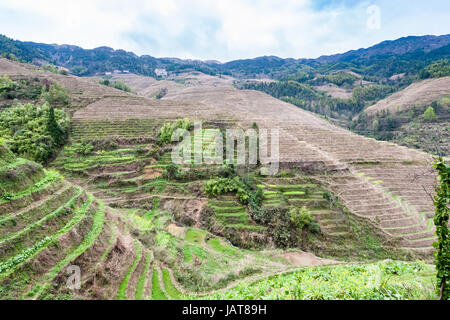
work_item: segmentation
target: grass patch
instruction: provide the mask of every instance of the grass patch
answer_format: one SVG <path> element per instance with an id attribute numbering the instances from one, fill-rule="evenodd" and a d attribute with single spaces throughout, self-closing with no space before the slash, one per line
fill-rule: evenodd
<path id="1" fill-rule="evenodd" d="M 203 242 L 207 232 L 203 230 L 191 228 L 189 228 L 186 233 L 185 240 L 191 243 L 199 245 L 203 244 Z"/>
<path id="2" fill-rule="evenodd" d="M 171 299 L 178 300 L 183 298 L 183 294 L 174 286 L 171 280 L 169 272 L 167 269 L 162 269 L 162 274 L 165 290 L 168 295 Z"/>
<path id="3" fill-rule="evenodd" d="M 138 282 L 136 289 L 136 300 L 144 300 L 144 293 L 145 283 L 146 281 L 149 268 L 150 262 L 151 257 L 150 252 L 147 252 L 146 257 L 144 270 L 141 275 Z"/>
<path id="4" fill-rule="evenodd" d="M 129 280 L 132 274 L 136 268 L 141 258 L 142 245 L 138 242 L 140 241 L 135 240 L 136 256 L 136 258 L 132 265 L 125 276 L 119 288 L 118 295 L 118 300 L 127 300 L 126 293 Z"/>
<path id="5" fill-rule="evenodd" d="M 235 255 L 239 252 L 237 250 L 228 245 L 224 245 L 219 238 L 214 238 L 216 237 L 209 239 L 207 242 L 208 245 L 216 251 L 219 252 L 229 255 Z"/>
<path id="6" fill-rule="evenodd" d="M 167 296 L 166 295 L 160 286 L 159 277 L 159 273 L 156 267 L 153 269 L 152 276 L 152 299 L 155 300 L 168 300 Z"/>

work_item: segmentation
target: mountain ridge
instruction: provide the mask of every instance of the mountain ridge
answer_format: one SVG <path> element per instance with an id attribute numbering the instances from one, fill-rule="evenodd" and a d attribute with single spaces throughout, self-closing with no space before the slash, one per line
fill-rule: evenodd
<path id="1" fill-rule="evenodd" d="M 450 45 L 450 34 L 436 36 L 432 35 L 403 37 L 395 40 L 387 40 L 367 48 L 362 48 L 332 55 L 323 55 L 315 59 L 295 58 L 282 58 L 272 55 L 246 59 L 232 60 L 224 63 L 212 60 L 207 61 L 167 57 L 157 58 L 150 55 L 143 55 L 139 56 L 132 52 L 121 49 L 116 50 L 110 47 L 102 46 L 92 49 L 85 49 L 76 45 L 64 44 L 49 44 L 15 40 L 0 34 L 0 54 L 13 54 L 18 58 L 27 62 L 42 64 L 46 62 L 71 69 L 75 68 L 74 73 L 81 76 L 99 74 L 116 70 L 128 70 L 134 73 L 155 76 L 154 69 L 161 67 L 173 72 L 181 72 L 190 69 L 208 74 L 228 74 L 236 77 L 255 76 L 268 74 L 275 78 L 281 78 L 288 74 L 296 72 L 302 65 L 319 66 L 336 63 L 358 63 L 383 57 L 387 57 L 402 60 L 398 57 L 409 55 L 427 56 L 437 50 L 435 59 L 448 56 L 448 50 L 444 48 Z"/>

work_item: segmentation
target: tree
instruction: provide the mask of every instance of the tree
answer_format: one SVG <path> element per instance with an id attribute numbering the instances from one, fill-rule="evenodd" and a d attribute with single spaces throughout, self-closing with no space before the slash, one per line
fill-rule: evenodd
<path id="1" fill-rule="evenodd" d="M 430 122 L 434 121 L 436 119 L 436 115 L 433 107 L 431 106 L 429 106 L 424 113 L 423 116 L 425 119 L 426 120 Z"/>
<path id="2" fill-rule="evenodd" d="M 43 91 L 42 97 L 50 104 L 54 106 L 64 106 L 69 104 L 69 99 L 67 95 L 67 90 L 62 87 L 55 83 L 56 84 L 53 84 L 49 87 L 48 92 Z"/>
<path id="3" fill-rule="evenodd" d="M 435 257 L 437 272 L 437 278 L 438 290 L 441 300 L 446 300 L 450 299 L 450 243 L 448 227 L 450 210 L 450 166 L 446 164 L 444 160 L 441 158 L 435 162 L 434 167 L 437 169 L 440 179 L 439 185 L 435 188 L 436 194 L 434 198 L 435 212 L 434 221 L 436 228 L 437 241 L 432 245 L 436 250 Z"/>
<path id="4" fill-rule="evenodd" d="M 63 131 L 58 124 L 55 117 L 55 113 L 52 105 L 48 110 L 46 129 L 49 134 L 53 139 L 54 142 L 56 146 L 61 146 L 64 140 L 64 133 Z"/>
<path id="5" fill-rule="evenodd" d="M 12 90 L 17 86 L 17 83 L 13 81 L 6 75 L 4 77 L 0 77 L 0 97 L 2 97 Z"/>

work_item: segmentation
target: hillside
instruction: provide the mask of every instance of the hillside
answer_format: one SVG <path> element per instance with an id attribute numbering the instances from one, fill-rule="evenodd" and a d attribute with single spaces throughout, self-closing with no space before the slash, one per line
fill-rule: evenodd
<path id="1" fill-rule="evenodd" d="M 93 49 L 85 49 L 72 45 L 62 45 L 27 42 L 12 39 L 0 34 L 0 54 L 11 54 L 23 61 L 38 64 L 52 64 L 69 68 L 73 73 L 81 76 L 102 74 L 116 70 L 126 70 L 133 73 L 149 76 L 155 76 L 154 68 L 166 68 L 169 73 L 177 74 L 195 71 L 213 75 L 230 75 L 236 78 L 244 79 L 253 78 L 264 78 L 281 79 L 294 74 L 306 67 L 315 69 L 319 72 L 347 69 L 368 76 L 374 76 L 386 79 L 394 75 L 404 73 L 414 73 L 434 61 L 450 57 L 450 35 L 435 36 L 407 37 L 391 41 L 386 41 L 366 49 L 353 50 L 345 53 L 328 56 L 324 56 L 314 59 L 289 58 L 285 59 L 273 56 L 268 56 L 232 61 L 221 63 L 213 61 L 187 60 L 172 58 L 156 58 L 149 55 L 138 56 L 131 52 L 104 47 L 100 47 Z"/>
<path id="2" fill-rule="evenodd" d="M 353 121 L 351 127 L 355 132 L 379 139 L 392 141 L 405 146 L 421 149 L 437 155 L 448 156 L 450 152 L 450 76 L 441 78 L 427 79 L 414 83 L 403 90 L 399 91 L 369 107 Z"/>
<path id="3" fill-rule="evenodd" d="M 390 96 L 389 97 L 378 102 L 374 105 L 367 108 L 365 111 L 369 116 L 381 111 L 387 111 L 394 113 L 407 110 L 414 107 L 421 108 L 431 105 L 434 101 L 438 101 L 444 97 L 450 97 L 450 77 L 442 77 L 444 78 L 428 79 L 414 83 L 403 90 L 395 93 Z"/>
<path id="4" fill-rule="evenodd" d="M 14 80 L 35 78 L 60 85 L 67 91 L 69 103 L 61 108 L 71 117 L 68 141 L 46 168 L 15 156 L 4 146 L 0 147 L 1 199 L 0 247 L 0 297 L 6 299 L 20 298 L 31 299 L 193 299 L 235 292 L 237 282 L 259 280 L 281 273 L 309 270 L 314 274 L 317 266 L 351 262 L 365 263 L 387 259 L 410 261 L 419 258 L 431 261 L 434 241 L 433 204 L 429 197 L 435 181 L 430 155 L 390 143 L 363 137 L 331 124 L 316 115 L 257 91 L 236 89 L 230 85 L 234 79 L 194 73 L 174 78 L 177 82 L 160 81 L 134 75 L 119 76 L 136 94 L 128 93 L 98 84 L 96 80 L 52 73 L 31 65 L 0 59 L 0 75 L 7 75 Z M 280 133 L 280 171 L 275 177 L 260 175 L 260 166 L 191 165 L 173 166 L 170 155 L 173 144 L 161 142 L 161 128 L 174 128 L 188 124 L 192 134 L 192 122 L 203 120 L 202 137 L 192 137 L 192 143 L 199 139 L 205 142 L 205 148 L 217 144 L 210 129 L 241 128 L 278 129 Z M 70 263 L 83 269 L 81 290 L 68 290 L 65 270 Z M 411 265 L 425 286 L 432 267 Z M 421 291 L 415 286 L 411 291 L 403 290 L 397 298 L 406 299 Z M 167 88 L 167 93 L 159 99 L 153 98 L 156 89 Z M 361 298 L 388 298 L 389 294 L 378 287 L 380 294 Z M 409 263 L 387 262 L 388 266 L 409 268 Z M 216 193 L 207 191 L 220 189 L 225 182 L 228 192 Z M 16 108 L 10 98 L 4 104 L 5 109 Z M 294 225 L 296 214 L 306 221 Z M 256 201 L 249 203 L 236 190 Z M 397 288 L 395 278 L 387 287 Z M 415 297 L 424 298 L 424 292 Z"/>

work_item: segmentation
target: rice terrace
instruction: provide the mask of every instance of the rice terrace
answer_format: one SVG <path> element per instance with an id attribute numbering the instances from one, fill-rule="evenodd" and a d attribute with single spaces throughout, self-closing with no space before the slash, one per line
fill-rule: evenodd
<path id="1" fill-rule="evenodd" d="M 416 300 L 450 299 L 449 211 L 450 91 L 450 35 L 406 36 L 361 49 L 310 59 L 287 59 L 270 56 L 225 62 L 172 58 L 159 58 L 106 47 L 87 49 L 73 45 L 61 45 L 15 40 L 10 35 L 0 35 L 0 300 Z"/>

